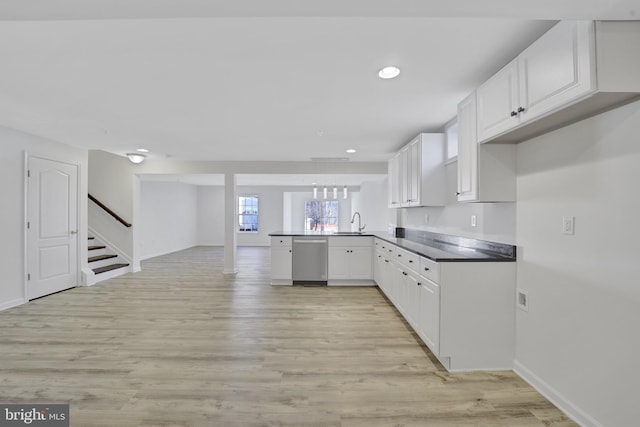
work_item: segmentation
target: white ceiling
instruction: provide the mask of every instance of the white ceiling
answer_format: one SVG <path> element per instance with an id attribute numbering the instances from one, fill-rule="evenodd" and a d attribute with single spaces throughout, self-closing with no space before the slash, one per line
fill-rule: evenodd
<path id="1" fill-rule="evenodd" d="M 273 0 L 216 1 L 198 0 L 2 0 L 0 8 L 0 124 L 77 146 L 123 154 L 141 146 L 151 150 L 150 158 L 170 156 L 189 160 L 240 160 L 305 161 L 313 157 L 350 157 L 352 161 L 383 161 L 419 131 L 440 131 L 444 123 L 454 117 L 457 103 L 560 18 L 636 19 L 640 0 L 489 0 L 399 0 L 315 1 Z M 375 75 L 381 67 L 392 64 L 402 68 L 400 78 L 384 82 Z M 345 155 L 346 148 L 357 148 L 357 154 Z"/>

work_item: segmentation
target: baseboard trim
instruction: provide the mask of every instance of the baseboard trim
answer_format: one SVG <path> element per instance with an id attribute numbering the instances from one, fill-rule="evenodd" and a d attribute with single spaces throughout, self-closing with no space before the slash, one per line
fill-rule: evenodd
<path id="1" fill-rule="evenodd" d="M 600 423 L 584 411 L 547 383 L 518 361 L 514 361 L 514 372 L 518 375 L 530 385 L 562 411 L 575 422 L 584 427 L 605 427 Z"/>
<path id="2" fill-rule="evenodd" d="M 16 299 L 4 302 L 5 303 L 0 303 L 0 311 L 6 310 L 26 303 L 27 301 L 22 298 L 18 298 L 20 299 Z"/>

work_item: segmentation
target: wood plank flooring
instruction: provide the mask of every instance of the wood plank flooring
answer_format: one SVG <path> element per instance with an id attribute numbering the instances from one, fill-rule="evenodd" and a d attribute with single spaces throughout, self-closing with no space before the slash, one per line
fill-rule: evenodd
<path id="1" fill-rule="evenodd" d="M 576 426 L 568 418 L 512 372 L 446 373 L 377 288 L 273 287 L 269 285 L 269 248 L 238 248 L 239 275 L 223 277 L 223 248 L 198 247 L 143 262 L 143 271 L 103 282 L 93 287 L 72 289 L 0 313 L 0 402 L 70 402 L 72 426 L 301 426 L 316 427 L 439 426 Z"/>

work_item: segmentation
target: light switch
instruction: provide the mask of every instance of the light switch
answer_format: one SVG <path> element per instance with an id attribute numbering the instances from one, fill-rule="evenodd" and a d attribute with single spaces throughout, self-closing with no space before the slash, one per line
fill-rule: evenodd
<path id="1" fill-rule="evenodd" d="M 476 227 L 477 225 L 477 219 L 476 215 L 471 215 L 471 225 L 472 227 Z"/>
<path id="2" fill-rule="evenodd" d="M 528 292 L 522 289 L 517 289 L 516 296 L 516 306 L 520 309 L 524 311 L 528 311 Z"/>

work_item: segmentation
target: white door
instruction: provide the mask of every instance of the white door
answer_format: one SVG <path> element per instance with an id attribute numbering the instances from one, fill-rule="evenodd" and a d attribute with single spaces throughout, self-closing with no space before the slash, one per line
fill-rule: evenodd
<path id="1" fill-rule="evenodd" d="M 77 232 L 78 192 L 78 166 L 34 157 L 29 157 L 28 164 L 29 172 L 27 190 L 27 249 L 28 253 L 27 266 L 28 277 L 27 286 L 27 299 L 32 299 L 76 286 L 78 274 L 78 236 Z"/>

